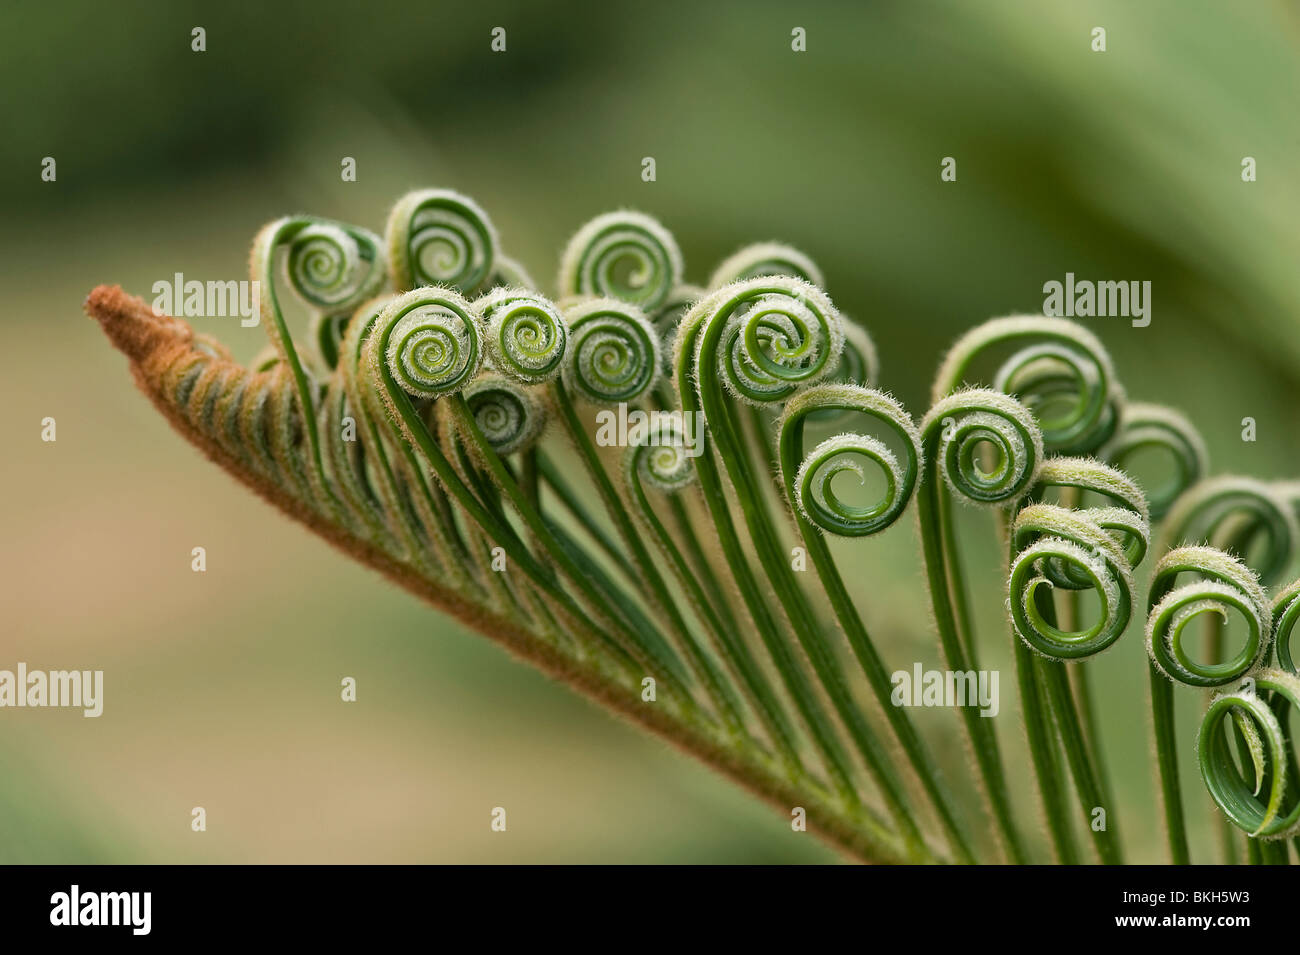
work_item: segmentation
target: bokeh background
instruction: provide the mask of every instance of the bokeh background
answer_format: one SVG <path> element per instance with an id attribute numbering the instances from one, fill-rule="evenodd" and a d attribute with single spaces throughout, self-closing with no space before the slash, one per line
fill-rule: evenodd
<path id="1" fill-rule="evenodd" d="M 940 354 L 960 331 L 993 315 L 1041 309 L 1043 282 L 1065 276 L 1152 281 L 1152 325 L 1093 319 L 1133 397 L 1183 408 L 1206 434 L 1216 470 L 1276 477 L 1300 475 L 1300 246 L 1296 225 L 1300 202 L 1300 12 L 1288 2 L 774 2 L 613 4 L 314 2 L 258 5 L 83 1 L 0 7 L 3 328 L 0 665 L 106 670 L 105 715 L 94 721 L 71 711 L 0 710 L 0 862 L 564 861 L 820 862 L 838 857 L 708 771 L 571 695 L 327 547 L 244 491 L 177 438 L 131 385 L 123 361 L 79 308 L 92 285 L 114 281 L 141 295 L 176 271 L 197 279 L 239 279 L 256 228 L 284 212 L 307 211 L 381 229 L 390 202 L 410 187 L 445 184 L 475 196 L 493 215 L 507 248 L 549 288 L 563 241 L 583 221 L 608 208 L 634 206 L 660 217 L 679 238 L 694 282 L 742 243 L 775 237 L 802 247 L 823 267 L 835 302 L 871 330 L 883 357 L 883 382 L 919 416 Z M 1136 631 L 1098 662 L 1103 725 L 1128 841 L 1142 860 L 1160 859 L 1141 647 Z M 910 521 L 857 549 L 867 619 L 897 665 L 938 663 Z M 998 559 L 984 517 L 970 517 L 984 634 L 997 634 Z M 1033 804 L 1003 639 L 987 655 L 1004 666 L 1002 735 L 1026 811 Z M 216 318 L 196 322 L 248 358 L 264 343 L 264 331 Z M 919 714 L 961 773 L 955 716 Z M 1203 792 L 1189 765 L 1200 698 L 1181 692 L 1188 792 Z M 1211 844 L 1203 798 L 1191 797 L 1197 843 Z M 508 807 L 509 833 L 490 833 L 488 811 Z M 339 703 L 341 677 L 358 679 L 359 702 Z M 491 27 L 507 28 L 507 53 L 489 52 Z M 957 158 L 958 182 L 939 181 L 941 157 Z M 190 832 L 191 807 L 207 808 L 208 832 Z M 193 546 L 207 547 L 207 574 L 190 572 Z M 341 157 L 357 158 L 358 182 L 340 181 Z M 42 417 L 57 418 L 58 442 L 40 442 Z M 1258 182 L 1241 182 L 1241 157 L 1256 157 Z M 191 27 L 207 29 L 207 52 L 190 52 Z M 1092 27 L 1107 28 L 1108 52 L 1090 51 Z M 42 157 L 57 158 L 57 183 L 40 181 Z M 807 53 L 791 53 L 792 27 L 807 29 Z M 640 181 L 643 156 L 656 157 L 658 181 Z M 1258 420 L 1258 442 L 1240 440 L 1244 416 Z"/>

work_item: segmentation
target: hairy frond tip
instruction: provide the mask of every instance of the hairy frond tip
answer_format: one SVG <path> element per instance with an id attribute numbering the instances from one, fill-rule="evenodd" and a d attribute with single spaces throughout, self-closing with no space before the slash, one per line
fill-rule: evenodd
<path id="1" fill-rule="evenodd" d="M 1267 660 L 1272 634 L 1272 607 L 1257 574 L 1242 561 L 1216 548 L 1200 545 L 1173 548 L 1157 562 L 1153 575 L 1151 589 L 1153 595 L 1162 594 L 1148 615 L 1145 634 L 1148 654 L 1156 670 L 1174 682 L 1201 687 L 1220 686 L 1239 678 Z M 1211 611 L 1226 621 L 1233 609 L 1246 621 L 1248 633 L 1246 641 L 1236 657 L 1222 665 L 1198 663 L 1181 650 L 1184 627 L 1194 618 Z M 1179 577 L 1185 573 L 1195 579 L 1175 587 Z"/>
<path id="2" fill-rule="evenodd" d="M 797 277 L 819 287 L 826 287 L 825 279 L 820 269 L 806 254 L 787 244 L 773 241 L 750 244 L 740 249 L 719 263 L 708 282 L 708 288 L 716 289 L 733 282 L 760 276 L 785 275 Z"/>
<path id="3" fill-rule="evenodd" d="M 795 477 L 794 483 L 797 490 L 795 501 L 806 519 L 817 526 L 824 526 L 823 514 L 832 513 L 842 521 L 871 516 L 891 507 L 898 488 L 903 482 L 903 468 L 894 452 L 883 442 L 873 436 L 846 433 L 824 439 L 805 456 Z M 867 473 L 862 462 L 864 458 L 873 461 L 886 476 L 888 487 L 882 501 L 868 507 L 850 507 L 832 492 L 831 480 L 845 473 L 856 473 L 860 484 L 866 485 Z"/>
<path id="4" fill-rule="evenodd" d="M 1112 437 L 1118 427 L 1123 394 L 1116 381 L 1109 356 L 1091 332 L 1063 318 L 1036 316 L 1015 316 L 987 321 L 961 337 L 948 353 L 934 381 L 932 397 L 936 400 L 967 382 L 984 381 L 995 390 L 1013 395 L 1038 415 L 1045 445 L 1052 453 L 1091 454 Z M 1001 354 L 1001 362 L 991 376 L 980 359 Z"/>
<path id="5" fill-rule="evenodd" d="M 1168 543 L 1207 542 L 1230 521 L 1243 521 L 1242 527 L 1252 536 L 1262 531 L 1268 546 L 1255 561 L 1255 569 L 1266 584 L 1274 583 L 1290 566 L 1300 544 L 1300 528 L 1295 507 L 1291 505 L 1280 482 L 1266 482 L 1250 477 L 1228 474 L 1205 479 L 1192 487 L 1180 496 L 1165 518 L 1163 539 Z"/>
<path id="6" fill-rule="evenodd" d="M 680 249 L 672 235 L 659 221 L 646 214 L 630 210 L 621 210 L 597 216 L 579 229 L 568 242 L 562 257 L 557 284 L 560 296 L 586 294 L 615 298 L 651 312 L 659 309 L 673 288 L 681 284 L 684 268 Z"/>
<path id="7" fill-rule="evenodd" d="M 1034 484 L 1044 459 L 1042 434 L 1032 413 L 1020 402 L 1004 393 L 985 388 L 965 388 L 938 400 L 922 420 L 921 431 L 928 449 L 932 440 L 936 448 L 930 466 L 940 471 L 947 486 L 959 500 L 985 505 L 1005 504 L 1023 497 Z M 988 473 L 974 463 L 974 449 L 984 444 L 996 452 L 995 468 Z"/>
<path id="8" fill-rule="evenodd" d="M 825 291 L 792 276 L 763 276 L 731 283 L 711 294 L 682 320 L 695 345 L 695 363 L 698 375 L 715 374 L 729 397 L 758 407 L 786 400 L 797 391 L 832 375 L 844 346 L 844 322 Z"/>
<path id="9" fill-rule="evenodd" d="M 1232 823 L 1253 839 L 1273 841 L 1294 837 L 1300 830 L 1300 802 L 1287 798 L 1292 785 L 1291 772 L 1265 772 L 1270 767 L 1295 766 L 1287 731 L 1273 706 L 1300 707 L 1300 681 L 1291 673 L 1266 667 L 1252 672 L 1253 686 L 1240 686 L 1216 695 L 1211 701 L 1197 738 L 1197 758 L 1203 779 L 1216 805 Z M 1237 767 L 1222 727 L 1230 717 L 1244 742 L 1253 767 L 1254 787 Z M 1269 792 L 1262 792 L 1266 777 Z"/>
<path id="10" fill-rule="evenodd" d="M 1150 403 L 1125 401 L 1121 412 L 1120 427 L 1115 436 L 1098 451 L 1098 458 L 1120 466 L 1127 455 L 1147 446 L 1162 446 L 1176 456 L 1176 462 L 1183 473 L 1183 488 L 1199 481 L 1209 469 L 1208 449 L 1199 431 L 1183 413 L 1170 407 Z"/>
<path id="11" fill-rule="evenodd" d="M 558 307 L 537 293 L 515 287 L 496 288 L 475 300 L 474 304 L 485 320 L 485 361 L 494 370 L 523 384 L 535 384 L 550 380 L 560 374 L 568 344 L 568 326 Z"/>
<path id="12" fill-rule="evenodd" d="M 655 387 L 662 370 L 660 338 L 641 309 L 622 300 L 607 297 L 585 301 L 565 311 L 564 318 L 568 326 L 570 343 L 565 358 L 562 375 L 565 386 L 592 403 L 604 405 L 636 401 Z"/>
<path id="13" fill-rule="evenodd" d="M 625 461 L 626 477 L 630 480 L 638 478 L 642 485 L 670 495 L 694 483 L 696 477 L 692 457 L 687 448 L 687 440 L 677 416 L 657 413 L 651 415 L 651 424 L 639 441 L 628 448 Z"/>
<path id="14" fill-rule="evenodd" d="M 842 536 L 864 536 L 881 531 L 892 525 L 910 502 L 922 466 L 921 437 L 911 417 L 891 395 L 861 386 L 823 382 L 799 391 L 787 402 L 778 421 L 781 477 L 794 506 L 811 523 L 824 531 Z M 820 420 L 829 412 L 834 413 L 834 420 L 851 419 L 859 427 L 865 424 L 892 436 L 902 450 L 903 458 L 889 445 L 873 434 L 844 432 L 823 441 L 806 454 L 802 454 L 803 421 L 812 418 Z M 879 468 L 887 484 L 880 500 L 871 505 L 855 506 L 842 501 L 833 491 L 832 482 L 840 473 L 853 472 L 865 484 L 867 460 Z"/>
<path id="15" fill-rule="evenodd" d="M 1109 354 L 1095 334 L 1082 325 L 1065 318 L 1032 314 L 1007 316 L 988 320 L 961 335 L 946 354 L 935 376 L 931 397 L 932 402 L 937 401 L 968 381 L 965 376 L 967 365 L 976 354 L 995 344 L 1040 335 L 1046 335 L 1078 346 L 1102 366 L 1108 379 L 1114 381 L 1114 373 Z"/>
<path id="16" fill-rule="evenodd" d="M 385 349 L 383 359 L 387 373 L 410 397 L 432 399 L 464 388 L 480 370 L 483 358 L 481 319 L 475 309 L 461 294 L 450 288 L 428 287 L 416 289 L 396 297 L 382 311 L 370 341 Z"/>
<path id="17" fill-rule="evenodd" d="M 84 308 L 88 316 L 96 321 L 114 346 L 133 362 L 142 362 L 154 353 L 164 348 L 181 346 L 188 347 L 195 341 L 195 333 L 188 323 L 152 309 L 142 300 L 128 294 L 118 285 L 100 285 L 93 289 L 84 302 Z"/>
<path id="18" fill-rule="evenodd" d="M 1150 512 L 1146 495 L 1136 480 L 1117 468 L 1094 458 L 1071 456 L 1054 456 L 1046 459 L 1040 469 L 1037 479 L 1038 486 L 1071 487 L 1100 495 L 1113 505 L 1117 505 L 1137 513 L 1147 525 L 1150 521 Z"/>
<path id="19" fill-rule="evenodd" d="M 500 246 L 496 230 L 489 216 L 472 198 L 450 189 L 434 188 L 414 190 L 401 197 L 391 210 L 385 232 L 392 283 L 397 290 L 403 291 L 422 286 L 443 285 L 468 295 L 482 288 L 493 274 Z"/>
<path id="20" fill-rule="evenodd" d="M 476 425 L 486 438 L 495 453 L 504 457 L 528 449 L 542 436 L 547 417 L 545 404 L 528 388 L 500 374 L 479 377 L 464 390 L 464 396 Z"/>
<path id="21" fill-rule="evenodd" d="M 1119 543 L 1097 521 L 1095 511 L 1074 511 L 1051 504 L 1032 504 L 1020 510 L 1012 524 L 1011 541 L 1017 552 L 1011 563 L 1008 581 L 1008 605 L 1016 632 L 1031 650 L 1056 660 L 1078 660 L 1095 655 L 1111 647 L 1124 632 L 1132 616 L 1134 585 L 1131 564 Z M 1076 623 L 1074 632 L 1062 630 L 1039 611 L 1036 595 L 1039 588 L 1094 591 L 1100 600 L 1102 619 L 1089 628 Z"/>

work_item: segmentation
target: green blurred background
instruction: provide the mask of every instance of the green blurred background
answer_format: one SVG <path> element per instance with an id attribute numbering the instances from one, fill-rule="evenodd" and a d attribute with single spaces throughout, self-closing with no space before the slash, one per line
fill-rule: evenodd
<path id="1" fill-rule="evenodd" d="M 470 193 L 489 209 L 509 250 L 549 289 L 563 241 L 583 221 L 608 208 L 632 206 L 659 216 L 681 241 L 693 282 L 742 243 L 775 237 L 804 248 L 823 268 L 837 305 L 868 327 L 883 354 L 883 383 L 920 415 L 937 360 L 957 333 L 990 316 L 1042 308 L 1042 283 L 1065 276 L 1152 281 L 1152 326 L 1093 319 L 1133 397 L 1182 407 L 1206 433 L 1216 470 L 1276 477 L 1299 475 L 1300 288 L 1297 284 L 1300 11 L 1288 2 L 673 3 L 612 4 L 317 2 L 267 5 L 8 3 L 0 12 L 3 232 L 5 442 L 0 667 L 105 669 L 105 714 L 97 720 L 60 710 L 0 710 L 0 862 L 518 861 L 817 862 L 838 857 L 706 770 L 600 712 L 331 550 L 247 493 L 178 439 L 131 385 L 123 360 L 79 309 L 91 286 L 112 281 L 146 297 L 156 279 L 239 279 L 256 228 L 282 213 L 306 211 L 381 229 L 390 202 L 410 187 L 442 184 Z M 1139 634 L 1099 660 L 1104 732 L 1135 858 L 1160 859 Z M 863 612 L 895 665 L 939 665 L 910 521 L 844 554 L 867 581 Z M 1027 813 L 1033 803 L 998 610 L 1001 571 L 983 515 L 970 528 L 990 663 L 1004 665 L 1002 735 Z M 195 320 L 247 359 L 264 343 L 264 331 L 221 319 Z M 959 767 L 954 714 L 919 716 Z M 1186 770 L 1202 699 L 1183 692 Z M 1197 843 L 1212 844 L 1200 795 L 1191 799 Z M 491 807 L 508 808 L 508 833 L 489 832 Z M 339 703 L 341 677 L 357 678 L 359 702 Z M 939 181 L 941 157 L 957 158 L 958 182 Z M 491 27 L 507 28 L 507 53 L 489 51 Z M 207 574 L 190 572 L 190 549 L 207 548 Z M 192 806 L 207 808 L 208 832 L 190 832 Z M 39 441 L 42 417 L 58 420 L 57 443 Z M 358 182 L 340 181 L 341 157 L 356 157 Z M 1241 157 L 1258 160 L 1258 182 L 1241 182 Z M 1240 441 L 1242 417 L 1257 418 L 1259 441 Z M 207 52 L 190 52 L 191 27 L 207 29 Z M 1091 52 L 1092 27 L 1107 28 L 1108 52 Z M 42 157 L 56 157 L 58 182 L 40 181 Z M 807 53 L 790 51 L 792 27 L 807 29 Z M 642 157 L 656 157 L 658 181 L 641 182 Z"/>

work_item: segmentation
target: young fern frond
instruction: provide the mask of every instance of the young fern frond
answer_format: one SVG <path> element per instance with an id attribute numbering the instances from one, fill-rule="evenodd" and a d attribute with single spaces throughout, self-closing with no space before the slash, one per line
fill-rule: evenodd
<path id="1" fill-rule="evenodd" d="M 963 768 L 946 766 L 897 699 L 890 645 L 872 637 L 859 593 L 860 567 L 844 568 L 828 537 L 855 549 L 896 524 L 914 498 L 938 640 L 949 670 L 973 676 L 979 661 L 972 582 L 957 553 L 954 500 L 994 507 L 1008 560 L 1004 587 L 1030 752 L 1056 858 L 1077 862 L 1067 769 L 1082 809 L 1116 809 L 1083 662 L 1117 642 L 1142 599 L 1134 573 L 1151 545 L 1150 519 L 1166 516 L 1162 549 L 1201 534 L 1259 562 L 1266 584 L 1279 578 L 1298 540 L 1294 492 L 1242 479 L 1208 479 L 1203 442 L 1177 413 L 1128 401 L 1096 336 L 1061 318 L 1015 317 L 988 321 L 958 342 L 941 367 L 921 426 L 896 399 L 874 388 L 881 366 L 869 333 L 835 309 L 809 257 L 777 242 L 748 246 L 718 265 L 704 288 L 688 284 L 677 242 L 653 217 L 627 210 L 599 216 L 577 231 L 563 252 L 554 302 L 507 256 L 484 209 L 451 190 L 422 189 L 397 201 L 383 234 L 305 215 L 273 221 L 254 240 L 249 274 L 259 285 L 271 350 L 244 368 L 218 343 L 112 287 L 93 290 L 86 308 L 129 361 L 137 383 L 180 432 L 241 481 L 339 547 L 549 673 L 728 774 L 860 859 L 881 862 L 983 861 L 989 850 L 971 820 L 982 809 L 945 779 Z M 1270 601 L 1243 561 L 1206 547 L 1177 547 L 1160 560 L 1147 607 L 1155 724 L 1174 859 L 1186 859 L 1169 680 L 1221 688 L 1200 731 L 1200 766 L 1210 794 L 1234 825 L 1271 844 L 1259 857 L 1277 860 L 1300 817 L 1300 787 L 1285 724 L 1298 689 L 1288 641 L 1300 614 L 1300 582 Z M 1029 862 L 1038 851 L 1019 821 L 1001 749 L 1013 739 L 968 704 L 960 716 L 1005 859 Z M 1245 616 L 1252 638 L 1235 658 L 1196 663 L 1181 648 L 1190 621 L 1232 611 Z M 1153 448 L 1174 456 L 1174 477 L 1149 496 L 1116 467 Z M 1102 862 L 1124 858 L 1115 822 L 1092 832 Z M 291 297 L 309 313 L 299 346 L 284 307 Z M 1076 596 L 1096 592 L 1099 619 L 1084 623 Z M 874 501 L 846 487 L 882 483 Z"/>

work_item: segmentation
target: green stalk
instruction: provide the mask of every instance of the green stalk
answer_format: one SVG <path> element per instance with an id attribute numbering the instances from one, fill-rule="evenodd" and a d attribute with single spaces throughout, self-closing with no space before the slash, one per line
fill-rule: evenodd
<path id="1" fill-rule="evenodd" d="M 1042 659 L 1036 662 L 1043 679 L 1061 737 L 1062 744 L 1074 779 L 1080 803 L 1086 814 L 1090 814 L 1092 808 L 1107 805 L 1087 751 L 1076 712 L 1064 663 Z M 1114 806 L 1107 813 L 1106 825 L 1101 831 L 1089 825 L 1097 852 L 1103 863 L 1109 865 L 1123 864 L 1114 816 Z"/>
<path id="2" fill-rule="evenodd" d="M 627 567 L 627 557 L 604 529 L 594 520 L 572 488 L 564 478 L 547 455 L 537 451 L 537 469 L 540 476 L 565 508 L 580 524 L 585 532 L 590 536 L 616 567 Z"/>
<path id="3" fill-rule="evenodd" d="M 949 565 L 957 560 L 955 554 L 949 559 L 942 543 L 944 536 L 940 525 L 942 482 L 934 467 L 936 436 L 930 435 L 924 449 L 929 474 L 920 483 L 917 493 L 917 511 L 930 594 L 937 628 L 948 668 L 957 672 L 972 669 L 958 632 L 953 603 L 951 599 Z M 962 707 L 962 717 L 983 783 L 985 792 L 1008 859 L 1015 864 L 1025 863 L 1026 856 L 1015 822 L 1013 809 L 995 734 L 974 708 Z"/>
<path id="4" fill-rule="evenodd" d="M 907 843 L 920 851 L 928 851 L 908 805 L 908 800 L 888 756 L 851 697 L 842 669 L 814 624 L 816 616 L 785 561 L 775 529 L 770 524 L 761 501 L 761 489 L 755 484 L 739 435 L 738 424 L 718 382 L 716 372 L 702 365 L 699 390 L 701 402 L 719 455 L 731 480 L 759 560 L 812 667 L 878 786 Z M 715 322 L 706 331 L 701 354 L 716 354 L 720 326 Z"/>
<path id="5" fill-rule="evenodd" d="M 1190 861 L 1180 783 L 1178 778 L 1177 741 L 1175 729 L 1173 684 L 1156 669 L 1154 664 L 1149 663 L 1153 726 L 1164 809 L 1166 828 L 1172 864 L 1187 865 Z"/>
<path id="6" fill-rule="evenodd" d="M 594 606 L 601 608 L 604 616 L 629 641 L 631 650 L 655 677 L 672 685 L 689 686 L 689 682 L 674 653 L 657 629 L 647 626 L 622 627 L 618 625 L 619 614 L 611 607 L 590 576 L 590 567 L 581 567 L 576 563 L 570 550 L 560 545 L 552 528 L 531 505 L 523 491 L 506 470 L 503 463 L 479 428 L 462 393 L 457 393 L 446 398 L 463 431 L 474 443 L 496 486 L 505 492 L 515 510 L 567 577 Z M 528 562 L 526 567 L 538 566 L 524 549 Z M 483 515 L 496 527 L 500 526 L 491 515 Z M 435 445 L 432 450 L 442 457 Z M 482 512 L 476 501 L 475 508 Z"/>
<path id="7" fill-rule="evenodd" d="M 601 462 L 591 438 L 579 420 L 573 403 L 562 381 L 556 379 L 552 384 L 557 406 L 570 437 L 587 467 L 606 508 L 632 558 L 638 577 L 649 590 L 651 602 L 666 616 L 670 631 L 677 635 L 678 648 L 684 651 L 697 677 L 703 684 L 721 719 L 739 738 L 747 735 L 739 714 L 739 703 L 695 638 L 646 548 Z"/>
<path id="8" fill-rule="evenodd" d="M 1057 860 L 1064 865 L 1078 865 L 1080 860 L 1069 815 L 1067 796 L 1061 784 L 1062 774 L 1046 692 L 1040 680 L 1033 652 L 1018 637 L 1013 635 L 1015 663 L 1029 750 L 1034 767 L 1044 816 Z"/>
<path id="9" fill-rule="evenodd" d="M 669 563 L 700 618 L 707 625 L 718 653 L 727 663 L 746 691 L 746 695 L 770 734 L 780 756 L 790 769 L 792 775 L 803 776 L 807 773 L 798 755 L 794 733 L 777 698 L 739 633 L 733 617 L 730 624 L 717 611 L 726 606 L 724 602 L 711 600 L 654 510 L 634 470 L 629 485 L 642 516 L 661 552 Z"/>
<path id="10" fill-rule="evenodd" d="M 778 449 L 780 469 L 795 522 L 828 600 L 871 689 L 932 804 L 948 836 L 956 861 L 967 864 L 975 861 L 971 840 L 958 820 L 954 800 L 939 770 L 905 711 L 892 702 L 892 678 L 864 625 L 821 530 L 795 504 L 797 492 L 795 482 L 803 440 L 805 416 L 797 415 L 782 428 Z"/>

